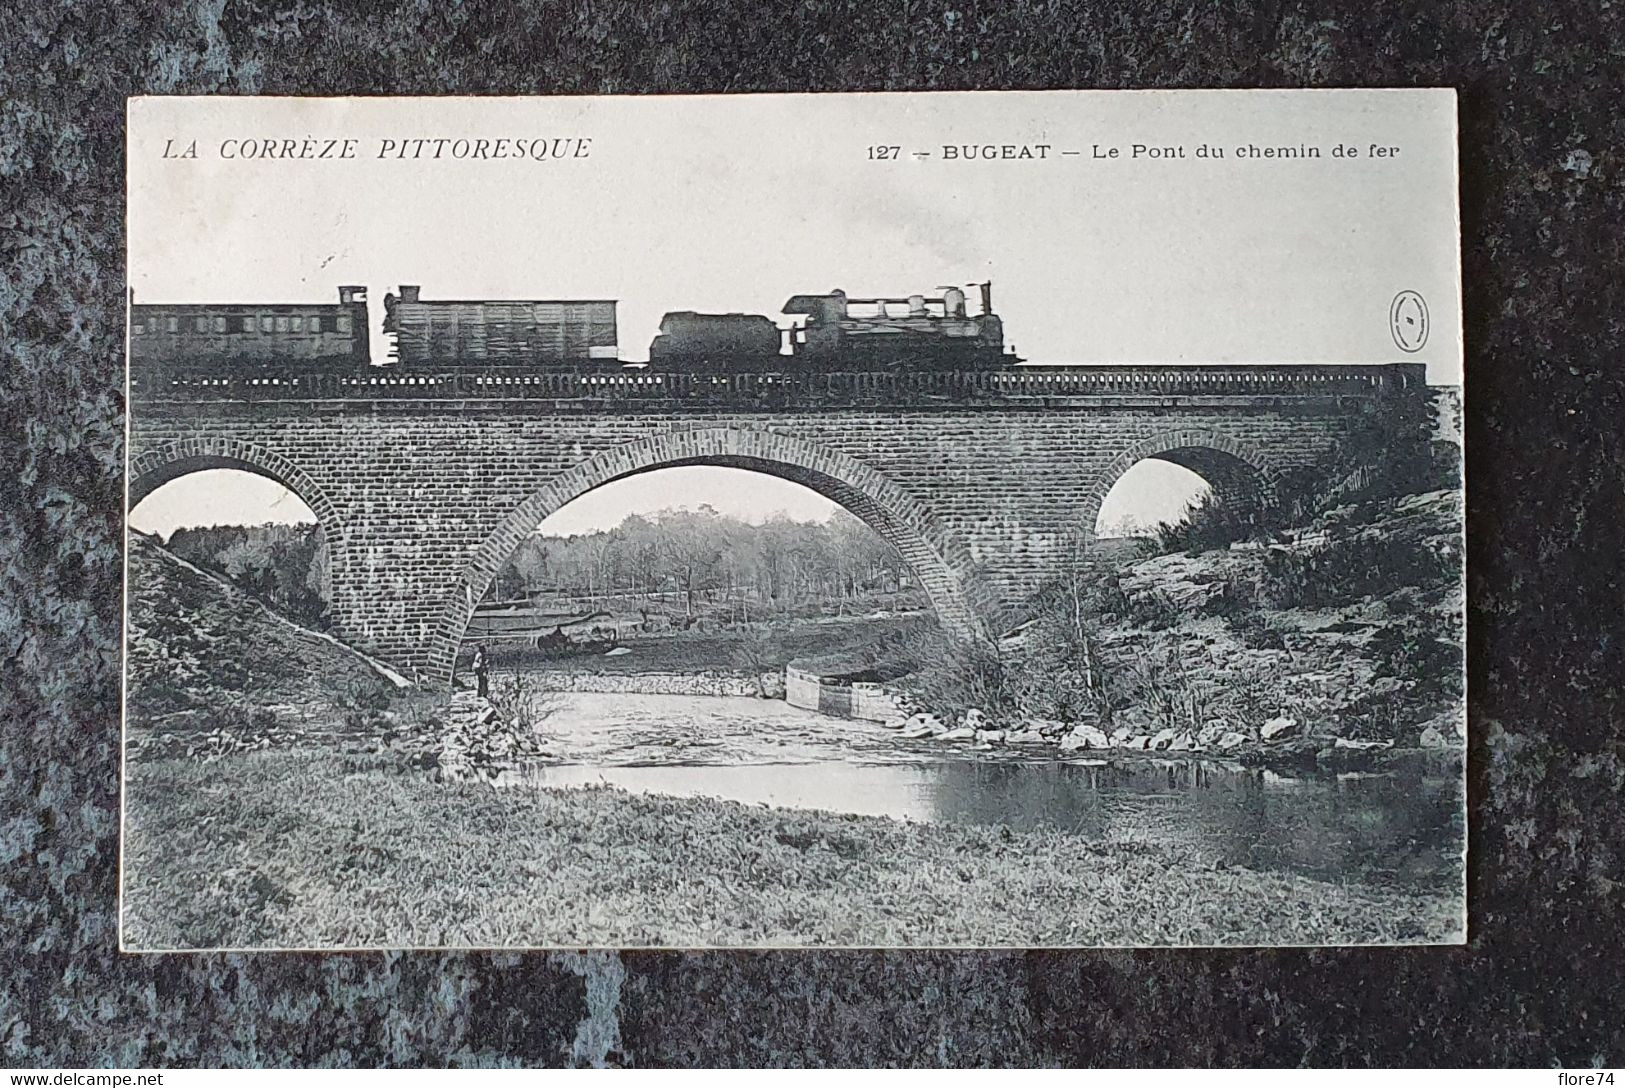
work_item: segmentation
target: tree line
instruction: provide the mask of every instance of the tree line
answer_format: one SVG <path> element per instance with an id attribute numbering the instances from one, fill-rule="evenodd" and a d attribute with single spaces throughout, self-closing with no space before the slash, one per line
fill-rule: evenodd
<path id="1" fill-rule="evenodd" d="M 328 624 L 328 553 L 318 524 L 265 524 L 253 526 L 216 526 L 177 529 L 167 541 L 167 549 L 183 559 L 227 577 L 304 625 L 322 627 Z"/>
<path id="2" fill-rule="evenodd" d="M 491 593 L 499 601 L 540 597 L 571 598 L 596 607 L 626 599 L 663 602 L 690 617 L 722 605 L 731 619 L 744 622 L 813 607 L 832 607 L 839 613 L 861 601 L 871 605 L 879 597 L 915 599 L 906 562 L 894 548 L 858 518 L 841 509 L 823 522 L 793 520 L 782 513 L 756 525 L 703 505 L 696 509 L 666 509 L 647 515 L 631 514 L 612 529 L 566 536 L 531 535 L 496 577 Z"/>
<path id="3" fill-rule="evenodd" d="M 922 600 L 901 554 L 859 519 L 841 509 L 825 521 L 798 521 L 781 514 L 756 525 L 703 506 L 695 510 L 677 509 L 630 515 L 612 529 L 565 536 L 534 534 L 526 538 L 495 579 L 487 600 L 565 599 L 594 608 L 632 600 L 649 609 L 693 617 L 702 611 L 741 623 L 795 612 L 877 606 L 916 607 Z M 166 544 L 179 557 L 224 575 L 304 624 L 323 627 L 328 621 L 328 556 L 319 525 L 265 525 L 179 528 Z"/>

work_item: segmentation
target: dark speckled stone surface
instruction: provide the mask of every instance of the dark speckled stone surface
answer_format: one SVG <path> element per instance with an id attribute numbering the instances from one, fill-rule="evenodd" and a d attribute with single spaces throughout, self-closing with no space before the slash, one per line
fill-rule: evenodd
<path id="1" fill-rule="evenodd" d="M 422 2 L 387 14 L 332 2 L 87 5 L 48 1 L 8 9 L 0 42 L 0 325 L 5 371 L 0 476 L 4 736 L 0 773 L 0 1064 L 695 1063 L 1620 1064 L 1625 1047 L 1620 979 L 1625 762 L 1621 747 L 1622 589 L 1625 147 L 1625 7 L 1590 3 L 1355 4 L 1335 13 L 1304 4 L 906 4 L 893 17 L 866 3 L 795 6 L 767 15 L 742 4 L 599 2 L 470 7 Z M 121 957 L 115 947 L 120 602 L 123 98 L 134 93 L 547 93 L 1201 85 L 1455 85 L 1461 92 L 1470 497 L 1472 941 L 1468 949 L 982 954 L 300 955 Z"/>

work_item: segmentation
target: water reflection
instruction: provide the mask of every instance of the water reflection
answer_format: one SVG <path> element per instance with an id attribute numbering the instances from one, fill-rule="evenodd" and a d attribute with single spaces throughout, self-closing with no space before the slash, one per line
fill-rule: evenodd
<path id="1" fill-rule="evenodd" d="M 1459 879 L 1464 832 L 1461 777 L 1409 769 L 1381 775 L 1296 777 L 1201 760 L 1062 760 L 1046 752 L 990 753 L 928 741 L 909 743 L 877 726 L 839 721 L 772 702 L 707 697 L 576 695 L 543 724 L 554 757 L 511 773 L 506 784 L 556 787 L 605 783 L 638 792 L 726 798 L 743 802 L 918 820 L 1060 830 L 1098 840 L 1156 841 L 1194 848 L 1208 861 L 1258 869 L 1277 869 L 1350 882 L 1437 886 L 1440 881 Z"/>

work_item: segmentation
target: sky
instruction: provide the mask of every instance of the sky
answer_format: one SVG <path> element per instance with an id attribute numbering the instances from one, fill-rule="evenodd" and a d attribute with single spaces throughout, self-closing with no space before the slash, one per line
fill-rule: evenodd
<path id="1" fill-rule="evenodd" d="M 693 509 L 704 503 L 724 514 L 757 524 L 778 513 L 799 521 L 823 521 L 835 512 L 836 504 L 806 487 L 772 476 L 741 469 L 699 466 L 662 469 L 606 484 L 567 504 L 543 521 L 537 530 L 545 535 L 566 536 L 612 528 L 631 513 L 647 513 L 673 507 Z M 131 512 L 130 525 L 138 531 L 156 534 L 166 540 L 177 528 L 232 524 L 312 524 L 316 516 L 298 496 L 268 479 L 237 469 L 211 469 L 184 476 L 158 487 Z M 1178 518 L 1186 503 L 1206 490 L 1206 483 L 1189 471 L 1168 463 L 1147 461 L 1132 468 L 1106 498 L 1096 524 L 1104 535 L 1123 535 Z"/>
<path id="2" fill-rule="evenodd" d="M 617 298 L 623 358 L 642 359 L 666 310 L 776 314 L 790 295 L 843 288 L 852 296 L 897 296 L 990 280 L 1009 343 L 1026 359 L 1048 363 L 1425 361 L 1433 383 L 1461 382 L 1454 95 L 1449 91 L 1035 92 L 494 99 L 381 99 L 143 98 L 130 103 L 129 278 L 138 302 L 333 301 L 340 283 L 370 287 L 376 357 L 384 292 L 419 283 L 425 298 Z M 437 139 L 572 140 L 565 159 L 484 161 L 378 156 L 378 151 Z M 1423 294 L 1433 321 L 1428 344 L 1413 356 L 1395 346 L 1388 324 L 1390 302 L 1406 289 Z M 354 140 L 355 159 L 244 160 L 241 141 L 309 139 L 318 153 L 332 141 Z M 231 489 L 196 491 L 169 521 L 235 501 Z M 1238 149 L 1320 147 L 1320 159 L 1237 157 Z M 758 517 L 794 499 L 773 489 L 753 489 L 748 512 Z M 948 159 L 947 148 L 1025 150 L 1032 158 Z M 1226 150 L 1224 159 L 1197 156 L 1202 145 Z M 1355 159 L 1330 154 L 1338 146 L 1358 149 Z M 616 507 L 593 516 L 618 522 Z"/>

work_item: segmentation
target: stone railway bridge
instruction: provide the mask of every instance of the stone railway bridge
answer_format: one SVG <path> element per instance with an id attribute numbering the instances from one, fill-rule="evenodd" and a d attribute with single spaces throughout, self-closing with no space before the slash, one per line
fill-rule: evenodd
<path id="1" fill-rule="evenodd" d="M 714 465 L 757 470 L 802 484 L 848 508 L 898 548 L 919 579 L 944 625 L 966 635 L 987 637 L 1017 624 L 1029 594 L 1086 553 L 1102 501 L 1123 472 L 1147 457 L 1170 461 L 1199 473 L 1230 504 L 1264 504 L 1284 472 L 1315 463 L 1363 428 L 1385 428 L 1385 443 L 1425 442 L 1429 411 L 1423 364 L 1366 366 L 1025 367 L 1007 371 L 705 376 L 630 372 L 545 373 L 491 370 L 433 374 L 316 374 L 269 370 L 231 379 L 171 372 L 131 377 L 128 499 L 132 507 L 162 484 L 193 471 L 229 466 L 271 478 L 299 495 L 320 520 L 330 552 L 331 608 L 341 636 L 427 682 L 448 681 L 473 608 L 523 537 L 564 504 L 609 481 L 669 466 Z"/>

